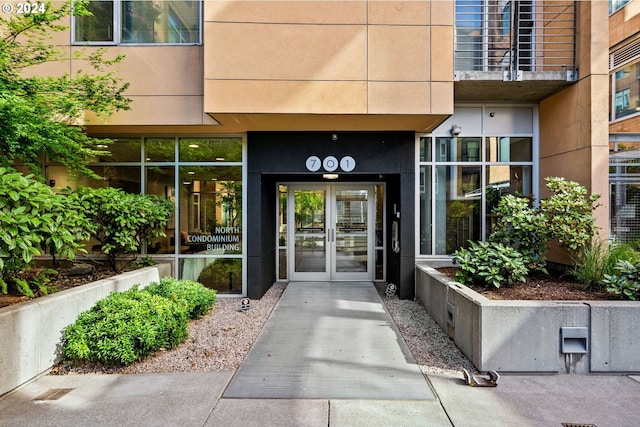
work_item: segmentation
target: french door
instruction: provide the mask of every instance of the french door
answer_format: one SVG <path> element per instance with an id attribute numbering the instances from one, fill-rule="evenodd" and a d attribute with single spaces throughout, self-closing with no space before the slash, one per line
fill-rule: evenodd
<path id="1" fill-rule="evenodd" d="M 289 260 L 288 271 L 290 280 L 320 281 L 341 280 L 373 280 L 373 254 L 375 202 L 375 187 L 371 185 L 337 185 L 298 184 L 291 185 L 288 194 L 288 224 Z"/>

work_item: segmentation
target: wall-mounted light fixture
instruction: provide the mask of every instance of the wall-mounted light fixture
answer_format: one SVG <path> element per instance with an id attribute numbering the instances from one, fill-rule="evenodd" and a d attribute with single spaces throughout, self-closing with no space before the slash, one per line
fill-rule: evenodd
<path id="1" fill-rule="evenodd" d="M 334 133 L 334 134 L 331 135 L 332 142 L 333 141 L 337 141 L 338 139 L 338 135 Z"/>
<path id="2" fill-rule="evenodd" d="M 333 180 L 338 179 L 339 175 L 338 174 L 334 174 L 326 173 L 322 175 L 324 179 L 326 179 Z"/>
<path id="3" fill-rule="evenodd" d="M 453 137 L 457 136 L 461 133 L 462 129 L 462 127 L 456 124 L 453 124 L 451 127 L 450 132 Z"/>

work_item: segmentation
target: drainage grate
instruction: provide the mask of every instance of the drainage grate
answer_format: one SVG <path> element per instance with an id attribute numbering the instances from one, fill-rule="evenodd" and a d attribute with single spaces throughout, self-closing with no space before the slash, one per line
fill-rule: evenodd
<path id="1" fill-rule="evenodd" d="M 54 388 L 47 391 L 32 399 L 34 401 L 41 401 L 56 400 L 64 396 L 75 389 L 73 388 Z"/>
<path id="2" fill-rule="evenodd" d="M 565 427 L 598 427 L 594 424 L 574 423 L 562 423 L 562 426 Z"/>

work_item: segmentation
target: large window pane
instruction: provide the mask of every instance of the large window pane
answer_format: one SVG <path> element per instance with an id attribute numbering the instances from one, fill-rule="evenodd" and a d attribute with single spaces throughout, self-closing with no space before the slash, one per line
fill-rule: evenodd
<path id="1" fill-rule="evenodd" d="M 420 181 L 420 240 L 419 244 L 420 248 L 420 254 L 425 255 L 432 255 L 432 229 L 433 225 L 432 216 L 432 194 L 431 190 L 432 186 L 431 173 L 431 166 L 421 166 L 419 179 Z"/>
<path id="2" fill-rule="evenodd" d="M 173 162 L 175 159 L 175 140 L 172 138 L 155 138 L 145 140 L 145 158 L 147 162 Z"/>
<path id="3" fill-rule="evenodd" d="M 486 140 L 486 160 L 490 162 L 517 162 L 532 161 L 532 137 L 488 137 Z"/>
<path id="4" fill-rule="evenodd" d="M 146 167 L 146 193 L 155 195 L 175 202 L 176 198 L 175 196 L 174 175 L 175 168 L 172 166 L 159 167 L 159 166 Z M 175 236 L 176 232 L 175 227 L 175 218 L 172 219 L 164 230 L 166 237 L 160 237 L 156 243 L 147 246 L 147 253 L 152 254 L 166 254 L 175 252 Z"/>
<path id="5" fill-rule="evenodd" d="M 196 138 L 192 139 L 180 139 L 180 161 L 235 162 L 242 162 L 242 142 L 241 138 L 213 138 L 203 139 Z"/>
<path id="6" fill-rule="evenodd" d="M 180 252 L 188 254 L 197 253 L 204 253 L 217 255 L 224 254 L 240 254 L 242 249 L 242 171 L 241 167 L 207 166 L 181 166 L 179 170 L 180 192 L 180 233 L 181 241 Z"/>
<path id="7" fill-rule="evenodd" d="M 492 233 L 494 221 L 496 217 L 493 213 L 503 195 L 510 194 L 528 197 L 532 195 L 532 166 L 509 165 L 499 166 L 488 166 L 486 170 L 486 184 L 484 198 L 485 198 L 487 218 L 487 236 Z"/>
<path id="8" fill-rule="evenodd" d="M 242 293 L 242 259 L 236 258 L 189 258 L 180 260 L 180 277 L 185 280 L 191 280 L 199 282 L 209 288 L 214 289 L 221 293 Z"/>
<path id="9" fill-rule="evenodd" d="M 436 161 L 441 162 L 477 162 L 481 161 L 481 138 L 477 137 L 451 138 L 445 137 L 436 139 Z"/>
<path id="10" fill-rule="evenodd" d="M 141 156 L 141 140 L 137 138 L 132 139 L 119 139 L 112 143 L 98 148 L 109 152 L 109 155 L 100 156 L 99 160 L 102 162 L 140 162 Z"/>
<path id="11" fill-rule="evenodd" d="M 92 42 L 114 42 L 114 1 L 101 1 L 91 0 L 86 8 L 92 14 L 89 16 L 80 16 L 75 18 L 75 41 Z"/>
<path id="12" fill-rule="evenodd" d="M 432 138 L 428 137 L 422 137 L 424 138 L 420 138 L 420 155 L 419 160 L 422 161 L 431 161 L 432 159 Z"/>
<path id="13" fill-rule="evenodd" d="M 91 15 L 75 17 L 74 41 L 112 44 L 121 43 L 150 44 L 158 43 L 177 44 L 195 44 L 200 43 L 200 1 L 140 0 L 118 0 L 112 1 L 90 0 L 87 8 Z"/>
<path id="14" fill-rule="evenodd" d="M 480 207 L 481 196 L 478 190 L 480 183 L 480 174 L 481 168 L 477 166 L 470 167 L 462 166 L 436 166 L 436 212 L 435 217 L 437 234 L 436 239 L 436 254 L 451 254 L 460 247 L 468 247 L 468 240 L 480 240 L 481 233 L 480 224 Z"/>
<path id="15" fill-rule="evenodd" d="M 615 72 L 612 91 L 614 98 L 614 119 L 622 118 L 634 114 L 640 113 L 640 63 L 635 63 L 627 66 Z"/>
<path id="16" fill-rule="evenodd" d="M 122 43 L 199 43 L 199 1 L 122 1 Z"/>
<path id="17" fill-rule="evenodd" d="M 141 171 L 139 166 L 130 166 L 96 165 L 89 168 L 104 179 L 99 180 L 87 179 L 82 180 L 82 185 L 89 186 L 94 188 L 105 187 L 111 187 L 120 188 L 129 193 L 138 194 L 141 192 Z"/>

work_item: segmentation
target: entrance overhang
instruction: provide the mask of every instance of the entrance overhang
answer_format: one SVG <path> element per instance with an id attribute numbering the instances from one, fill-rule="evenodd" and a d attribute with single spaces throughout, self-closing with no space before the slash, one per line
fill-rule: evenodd
<path id="1" fill-rule="evenodd" d="M 410 130 L 421 133 L 430 132 L 450 116 L 446 114 L 429 115 L 425 114 L 400 114 L 394 115 L 372 114 L 341 114 L 337 115 L 327 114 L 276 114 L 244 113 L 207 113 L 219 123 L 220 132 L 273 131 L 405 131 Z"/>

